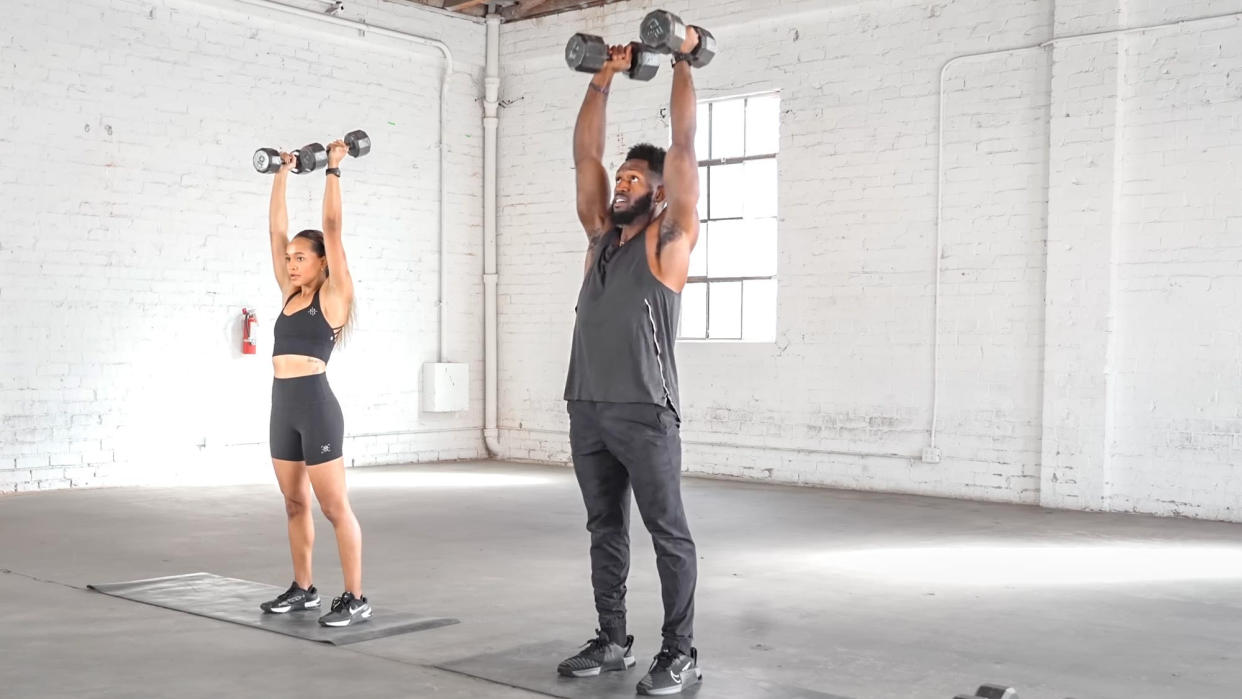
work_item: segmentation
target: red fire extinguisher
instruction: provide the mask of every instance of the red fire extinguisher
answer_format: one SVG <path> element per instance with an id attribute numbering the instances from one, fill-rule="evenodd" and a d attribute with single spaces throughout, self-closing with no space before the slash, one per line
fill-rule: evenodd
<path id="1" fill-rule="evenodd" d="M 257 350 L 257 317 L 254 311 L 243 308 L 242 313 L 243 317 L 242 354 L 256 354 Z"/>

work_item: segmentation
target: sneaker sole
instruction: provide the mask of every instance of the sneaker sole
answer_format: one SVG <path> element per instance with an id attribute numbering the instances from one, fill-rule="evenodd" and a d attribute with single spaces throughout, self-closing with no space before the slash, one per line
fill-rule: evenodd
<path id="1" fill-rule="evenodd" d="M 564 677 L 573 678 L 582 678 L 600 676 L 602 668 L 598 667 L 581 670 L 567 670 L 558 668 L 558 674 Z"/>
<path id="2" fill-rule="evenodd" d="M 606 668 L 602 666 L 583 670 L 565 670 L 558 667 L 558 672 L 561 676 L 573 678 L 582 678 L 599 676 L 604 671 L 626 671 L 632 668 L 636 663 L 636 659 L 632 656 L 624 658 L 623 667 L 608 667 Z"/>
<path id="3" fill-rule="evenodd" d="M 319 621 L 320 625 L 330 627 L 336 628 L 348 626 L 354 623 L 361 623 L 370 620 L 372 613 L 370 609 L 361 614 L 358 618 L 352 618 L 334 622 L 329 622 Z"/>
<path id="4" fill-rule="evenodd" d="M 296 609 L 292 606 L 276 607 L 265 608 L 261 604 L 261 608 L 264 612 L 278 614 L 283 614 L 292 611 L 301 611 L 318 608 L 320 605 L 320 600 L 314 600 L 314 601 L 302 604 L 301 606 Z"/>
<path id="5" fill-rule="evenodd" d="M 657 689 L 646 689 L 642 687 L 637 687 L 637 693 L 641 695 L 658 696 L 663 696 L 676 694 L 680 694 L 686 689 L 702 681 L 702 673 L 698 668 L 694 668 L 692 677 L 687 678 L 684 674 L 682 684 L 670 687 Z"/>

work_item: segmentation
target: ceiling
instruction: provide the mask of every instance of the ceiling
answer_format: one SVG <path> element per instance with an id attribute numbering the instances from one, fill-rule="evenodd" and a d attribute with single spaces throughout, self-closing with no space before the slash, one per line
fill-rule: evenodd
<path id="1" fill-rule="evenodd" d="M 473 16 L 484 16 L 488 5 L 493 5 L 504 20 L 513 21 L 528 19 L 585 8 L 619 3 L 626 0 L 391 0 L 389 1 L 430 6 Z"/>

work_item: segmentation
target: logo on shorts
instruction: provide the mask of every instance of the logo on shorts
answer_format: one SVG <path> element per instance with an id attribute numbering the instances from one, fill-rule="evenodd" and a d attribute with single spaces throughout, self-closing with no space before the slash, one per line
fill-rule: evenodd
<path id="1" fill-rule="evenodd" d="M 308 313 L 312 316 L 316 316 L 317 314 L 317 310 L 313 307 L 308 308 Z"/>
<path id="2" fill-rule="evenodd" d="M 331 450 L 331 446 L 330 444 L 326 444 L 321 446 L 321 453 L 328 454 Z"/>

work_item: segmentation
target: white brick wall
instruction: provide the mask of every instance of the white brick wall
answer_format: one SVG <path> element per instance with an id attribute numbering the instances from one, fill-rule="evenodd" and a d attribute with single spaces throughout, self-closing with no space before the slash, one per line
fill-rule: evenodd
<path id="1" fill-rule="evenodd" d="M 1118 204 L 1115 282 L 1116 352 L 1112 365 L 1114 417 L 1110 437 L 1113 507 L 1146 510 L 1154 504 L 1163 511 L 1222 519 L 1242 519 L 1242 414 L 1238 319 L 1242 304 L 1242 65 L 1242 18 L 1129 37 L 1122 42 L 1118 141 L 1122 144 L 1114 190 Z"/>
<path id="2" fill-rule="evenodd" d="M 1080 0 L 781 2 L 634 2 L 505 27 L 502 37 L 501 203 L 501 416 L 506 456 L 564 462 L 566 421 L 560 398 L 584 243 L 573 215 L 570 135 L 586 79 L 567 74 L 559 58 L 564 39 L 574 31 L 592 31 L 618 41 L 633 37 L 640 17 L 658 3 L 714 30 L 722 47 L 714 65 L 695 75 L 701 98 L 780 89 L 783 107 L 778 341 L 773 345 L 680 344 L 687 465 L 691 471 L 789 481 L 1089 508 L 1238 519 L 1232 469 L 1242 443 L 1232 316 L 1237 316 L 1238 201 L 1239 27 L 1237 22 L 1195 23 L 1120 40 L 1106 37 L 956 62 L 946 73 L 939 433 L 944 462 L 920 463 L 931 420 L 932 294 L 935 247 L 938 70 L 954 56 L 1038 45 L 1053 37 L 1241 11 L 1242 3 Z M 636 140 L 666 141 L 667 72 L 650 85 L 618 80 L 611 99 L 609 169 Z"/>
<path id="3" fill-rule="evenodd" d="M 936 443 L 951 457 L 953 468 L 966 470 L 965 480 L 971 494 L 1036 503 L 1039 492 L 1044 301 L 1044 237 L 1046 228 L 1048 116 L 1048 60 L 1042 48 L 967 59 L 953 63 L 946 72 L 943 207 L 939 435 Z"/>
<path id="4" fill-rule="evenodd" d="M 1234 324 L 1239 307 L 1236 229 L 1242 113 L 1237 78 L 1242 59 L 1235 47 L 1242 38 L 1242 21 L 1233 17 L 1111 37 L 1062 42 L 1055 50 L 1054 61 L 1048 254 L 1048 327 L 1042 474 L 1044 504 L 1239 520 L 1238 465 L 1242 450 Z M 1242 10 L 1242 3 L 1190 2 L 1172 4 L 1127 2 L 1113 9 L 1114 26 L 1144 26 Z M 1108 16 L 1107 3 L 1097 2 L 1097 16 Z"/>
<path id="5" fill-rule="evenodd" d="M 1105 446 L 1109 408 L 1107 377 L 1109 358 L 1114 230 L 1113 226 L 1117 74 L 1116 39 L 1107 37 L 1080 42 L 1068 42 L 1053 49 L 1052 108 L 1050 155 L 1043 438 L 1042 499 L 1049 506 L 1107 510 L 1108 498 L 1104 483 L 1109 465 Z"/>
<path id="6" fill-rule="evenodd" d="M 265 237 L 269 179 L 250 168 L 249 155 L 260 144 L 291 148 L 366 127 L 375 143 L 366 160 L 344 164 L 345 244 L 357 286 L 358 321 L 353 343 L 334 357 L 329 375 L 347 416 L 347 461 L 359 464 L 480 456 L 479 432 L 456 430 L 481 423 L 481 407 L 461 416 L 419 415 L 419 365 L 436 359 L 438 145 L 435 140 L 442 61 L 436 50 L 228 0 L 88 0 L 73 3 L 7 2 L 0 44 L 1 141 L 7 165 L 0 174 L 6 205 L 0 249 L 0 305 L 8 330 L 0 355 L 0 491 L 101 483 L 202 481 L 270 476 L 266 448 L 272 323 L 280 307 Z M 477 175 L 482 161 L 476 88 L 482 72 L 484 28 L 479 24 L 375 0 L 353 1 L 345 17 L 442 39 L 456 53 L 448 129 L 450 360 L 470 362 L 475 378 L 481 376 L 481 289 L 476 272 L 481 220 Z M 288 195 L 292 227 L 319 227 L 323 176 L 292 177 Z M 238 352 L 240 308 L 258 306 L 261 327 L 259 355 L 244 357 Z M 481 378 L 471 392 L 481 401 Z"/>
<path id="7" fill-rule="evenodd" d="M 1226 18 L 1119 36 L 1062 37 L 1242 12 L 1242 0 L 804 0 L 632 1 L 503 27 L 500 147 L 500 409 L 504 458 L 564 464 L 568 459 L 562 390 L 584 243 L 573 214 L 570 135 L 586 79 L 564 69 L 562 43 L 575 30 L 628 41 L 642 16 L 658 4 L 714 29 L 722 52 L 696 79 L 702 98 L 781 91 L 779 335 L 775 344 L 681 344 L 686 466 L 692 471 L 760 479 L 1098 509 L 1242 520 L 1234 465 L 1242 460 L 1239 337 L 1242 125 L 1242 21 Z M 270 323 L 277 309 L 263 239 L 267 183 L 245 164 L 251 148 L 267 142 L 288 147 L 361 125 L 372 130 L 377 151 L 346 173 L 347 236 L 360 295 L 357 341 L 333 361 L 332 379 L 345 407 L 353 464 L 480 456 L 481 392 L 480 250 L 482 25 L 379 0 L 349 3 L 348 16 L 443 38 L 457 54 L 449 132 L 450 360 L 472 364 L 472 410 L 462 416 L 418 414 L 418 366 L 435 357 L 436 112 L 440 61 L 434 51 L 218 0 L 85 1 L 55 11 L 27 0 L 13 3 L 0 36 L 0 89 L 11 108 L 0 114 L 0 141 L 16 166 L 0 170 L 8 211 L 0 247 L 0 308 L 11 321 L 0 355 L 0 491 L 88 483 L 267 477 L 265 441 Z M 618 81 L 611 101 L 609 169 L 636 140 L 667 140 L 668 70 L 650 85 Z M 931 424 L 934 270 L 942 269 L 938 434 L 943 463 L 920 462 Z M 237 355 L 237 312 L 258 302 L 266 334 L 259 358 Z M 293 224 L 315 225 L 321 181 L 307 177 L 290 188 Z M 939 72 L 947 60 L 984 51 L 996 54 L 952 62 L 945 75 L 943 153 L 938 138 Z M 943 154 L 943 248 L 936 260 L 937 160 Z"/>

